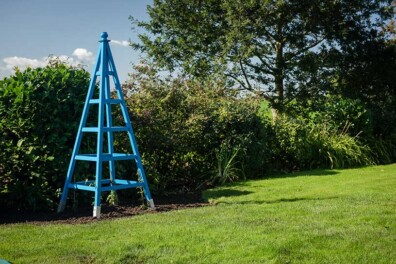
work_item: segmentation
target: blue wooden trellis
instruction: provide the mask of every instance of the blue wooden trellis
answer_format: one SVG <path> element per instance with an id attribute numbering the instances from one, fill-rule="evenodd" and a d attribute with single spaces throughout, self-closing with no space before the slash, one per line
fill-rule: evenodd
<path id="1" fill-rule="evenodd" d="M 131 188 L 142 187 L 149 206 L 153 209 L 154 205 L 150 192 L 133 131 L 121 88 L 113 58 L 111 52 L 107 32 L 102 32 L 101 38 L 95 66 L 93 70 L 85 103 L 74 147 L 68 169 L 64 187 L 57 212 L 62 212 L 65 207 L 69 189 L 76 189 L 80 190 L 91 191 L 95 193 L 93 216 L 99 218 L 101 211 L 101 192 Z M 96 162 L 96 180 L 72 182 L 72 178 L 77 160 L 92 162 Z M 136 162 L 137 172 L 139 177 L 138 181 L 116 179 L 115 164 L 116 160 L 133 160 Z M 132 153 L 114 153 L 113 136 L 113 132 L 127 132 L 131 146 Z M 97 133 L 97 147 L 96 154 L 79 154 L 83 133 Z M 98 123 L 97 127 L 88 127 L 86 126 L 90 105 L 98 105 Z M 112 105 L 120 105 L 125 125 L 126 126 L 113 126 L 112 117 Z M 102 179 L 103 162 L 108 162 L 109 166 L 109 179 Z M 110 76 L 112 76 L 114 81 L 117 98 L 113 99 L 110 92 Z M 100 77 L 99 94 L 99 98 L 94 100 L 94 93 L 96 86 L 97 77 Z M 107 153 L 104 153 L 104 138 L 107 134 Z"/>

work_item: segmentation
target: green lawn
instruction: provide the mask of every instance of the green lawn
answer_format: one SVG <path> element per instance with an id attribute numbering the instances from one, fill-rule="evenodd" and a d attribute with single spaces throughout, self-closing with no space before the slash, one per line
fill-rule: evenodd
<path id="1" fill-rule="evenodd" d="M 320 170 L 295 174 L 270 179 L 243 182 L 208 191 L 204 194 L 215 206 L 183 210 L 157 214 L 147 214 L 130 218 L 99 221 L 91 224 L 73 225 L 62 224 L 46 225 L 17 224 L 0 226 L 0 259 L 6 259 L 15 263 L 333 263 L 396 263 L 396 164 L 392 165 L 345 170 Z"/>

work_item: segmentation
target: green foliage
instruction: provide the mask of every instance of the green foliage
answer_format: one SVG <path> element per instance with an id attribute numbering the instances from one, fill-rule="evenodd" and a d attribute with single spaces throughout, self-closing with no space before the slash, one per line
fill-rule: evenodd
<path id="1" fill-rule="evenodd" d="M 106 201 L 110 204 L 114 205 L 118 205 L 119 199 L 118 201 L 118 196 L 116 192 L 117 191 L 112 190 L 112 192 L 111 190 L 108 196 L 107 195 Z"/>
<path id="2" fill-rule="evenodd" d="M 391 0 L 345 0 L 325 2 L 321 1 L 279 1 L 275 0 L 231 1 L 156 0 L 148 7 L 149 21 L 139 21 L 131 18 L 133 24 L 145 31 L 140 36 L 141 43 L 134 43 L 134 47 L 143 51 L 160 67 L 204 79 L 209 75 L 219 74 L 226 80 L 224 87 L 249 91 L 266 99 L 270 107 L 295 119 L 294 121 L 281 121 L 273 127 L 269 125 L 267 117 L 271 115 L 264 104 L 259 105 L 257 114 L 263 121 L 256 147 L 261 150 L 242 153 L 261 153 L 248 160 L 252 163 L 258 162 L 256 173 L 260 176 L 271 168 L 283 170 L 282 163 L 289 169 L 320 167 L 342 167 L 395 161 L 394 151 L 396 128 L 396 74 L 395 24 L 393 20 L 394 10 L 391 6 Z M 267 152 L 270 143 L 273 155 Z"/>
<path id="3" fill-rule="evenodd" d="M 291 103 L 286 109 L 290 114 L 272 122 L 270 105 L 266 102 L 249 97 L 242 97 L 231 94 L 232 90 L 225 89 L 222 81 L 210 79 L 205 81 L 183 78 L 166 79 L 158 77 L 155 68 L 146 65 L 139 68 L 125 92 L 129 95 L 127 99 L 150 182 L 156 192 L 179 190 L 190 190 L 206 184 L 220 184 L 238 179 L 261 177 L 273 171 L 285 171 L 315 168 L 340 168 L 372 164 L 378 160 L 367 145 L 358 136 L 370 134 L 371 124 L 370 114 L 359 100 L 346 99 L 336 96 L 321 97 L 320 101 L 308 101 L 306 106 Z"/>
<path id="4" fill-rule="evenodd" d="M 341 133 L 347 133 L 352 136 L 357 136 L 370 137 L 373 132 L 373 122 L 371 112 L 367 110 L 367 106 L 359 99 L 345 98 L 339 95 L 335 95 L 329 94 L 330 95 L 322 96 L 314 99 L 309 99 L 303 102 L 298 103 L 295 99 L 285 108 L 288 115 L 298 119 L 298 118 L 303 119 L 310 124 L 328 124 Z"/>
<path id="5" fill-rule="evenodd" d="M 370 148 L 372 151 L 374 159 L 377 164 L 389 164 L 396 161 L 396 134 L 392 134 L 391 136 L 386 139 L 378 138 L 380 139 L 371 138 L 368 140 L 368 144 Z"/>
<path id="6" fill-rule="evenodd" d="M 216 151 L 217 167 L 214 171 L 214 176 L 210 179 L 211 183 L 223 185 L 226 182 L 232 182 L 238 180 L 240 176 L 241 172 L 236 166 L 236 158 L 240 149 L 233 149 L 229 150 L 228 146 L 223 145 Z"/>
<path id="7" fill-rule="evenodd" d="M 159 65 L 170 70 L 181 69 L 188 74 L 202 77 L 217 71 L 223 73 L 233 85 L 246 90 L 255 92 L 272 102 L 275 107 L 282 108 L 284 99 L 290 100 L 296 97 L 304 97 L 326 91 L 323 86 L 323 76 L 333 72 L 340 60 L 338 55 L 353 54 L 364 45 L 388 38 L 388 34 L 382 34 L 381 29 L 393 15 L 389 0 L 356 0 L 324 1 L 316 0 L 304 1 L 258 0 L 246 1 L 224 0 L 206 1 L 184 0 L 156 0 L 148 7 L 149 21 L 138 21 L 131 18 L 133 23 L 144 30 L 143 34 L 139 35 L 141 43 L 133 46 L 143 51 Z"/>
<path id="8" fill-rule="evenodd" d="M 28 68 L 24 71 L 17 70 L 15 74 L 0 81 L 0 150 L 0 207 L 5 208 L 11 207 L 15 209 L 46 209 L 54 207 L 54 201 L 59 193 L 57 189 L 62 187 L 75 137 L 75 133 L 77 129 L 85 96 L 85 92 L 89 82 L 89 74 L 84 70 L 78 67 L 72 67 L 56 59 L 52 59 L 47 67 L 34 69 Z"/>
<path id="9" fill-rule="evenodd" d="M 272 120 L 271 107 L 268 102 L 226 88 L 226 82 L 216 75 L 201 79 L 183 77 L 167 78 L 159 76 L 157 69 L 151 66 L 142 64 L 132 76 L 131 81 L 124 86 L 125 96 L 151 189 L 155 193 L 191 191 L 231 181 L 263 177 L 274 171 L 290 171 L 313 168 L 341 168 L 391 162 L 396 159 L 396 140 L 392 136 L 379 140 L 371 137 L 373 124 L 370 112 L 360 99 L 349 99 L 334 95 L 318 96 L 316 100 L 306 100 L 303 104 L 292 101 L 283 109 L 290 114 L 280 115 L 277 120 Z M 89 78 L 89 74 L 80 68 L 72 67 L 55 60 L 45 68 L 30 69 L 0 81 L 0 132 L 2 137 L 0 159 L 0 207 L 19 209 L 49 209 L 53 207 L 64 181 Z M 130 145 L 126 134 L 115 134 L 115 148 L 117 152 L 130 152 Z M 76 167 L 76 180 L 83 180 L 93 175 L 94 166 L 79 163 Z M 117 164 L 117 177 L 136 174 L 135 166 L 121 162 Z M 89 152 L 96 140 L 87 136 L 83 142 L 82 149 Z M 122 124 L 120 109 L 114 109 L 114 124 Z M 110 203 L 116 203 L 118 199 L 117 193 L 111 193 L 106 200 Z M 88 122 L 93 122 L 96 116 L 90 114 Z M 88 197 L 79 193 L 79 199 Z"/>
<path id="10" fill-rule="evenodd" d="M 273 158 L 277 168 L 293 170 L 320 168 L 341 168 L 373 164 L 372 152 L 369 147 L 360 142 L 358 138 L 350 136 L 344 131 L 339 131 L 332 123 L 314 123 L 310 120 L 302 119 L 295 119 L 284 116 L 278 119 L 274 127 L 276 140 L 274 141 L 276 145 L 272 149 L 274 154 Z"/>
<path id="11" fill-rule="evenodd" d="M 257 103 L 252 99 L 239 99 L 228 93 L 218 81 L 207 81 L 203 83 L 193 80 L 178 78 L 171 80 L 161 80 L 152 76 L 148 77 L 141 73 L 125 89 L 127 96 L 127 101 L 144 165 L 147 171 L 148 180 L 155 192 L 193 190 L 213 176 L 210 172 L 217 167 L 216 161 L 216 150 L 223 145 L 230 149 L 240 149 L 239 153 L 249 153 L 245 155 L 238 155 L 238 163 L 243 165 L 248 175 L 253 175 L 262 165 L 248 161 L 251 157 L 265 151 L 265 144 L 258 149 L 255 145 L 260 141 L 262 125 L 260 120 L 256 115 Z"/>
<path id="12" fill-rule="evenodd" d="M 351 55 L 341 58 L 342 62 L 338 70 L 338 86 L 337 88 L 342 95 L 347 98 L 356 98 L 365 103 L 366 107 L 371 112 L 373 125 L 372 132 L 376 138 L 388 138 L 392 134 L 396 133 L 396 73 L 396 41 L 392 44 L 385 42 L 378 41 L 375 43 L 370 43 L 356 47 L 354 51 Z"/>
<path id="13" fill-rule="evenodd" d="M 315 100 L 307 100 L 303 104 L 299 104 L 295 101 L 291 102 L 286 109 L 289 115 L 311 127 L 316 124 L 324 124 L 333 130 L 332 134 L 347 134 L 352 137 L 356 137 L 360 143 L 365 145 L 370 148 L 371 160 L 378 164 L 388 164 L 396 161 L 396 138 L 395 127 L 390 125 L 393 121 L 394 117 L 391 103 L 395 99 L 394 96 L 389 94 L 386 99 L 387 103 L 381 106 L 382 110 L 378 110 L 378 105 L 382 104 L 381 100 L 370 102 L 363 95 L 361 98 L 353 99 L 349 97 L 343 97 L 339 95 L 329 95 L 320 97 Z M 376 98 L 383 98 L 384 95 L 377 94 Z M 390 85 L 388 88 L 393 89 Z"/>

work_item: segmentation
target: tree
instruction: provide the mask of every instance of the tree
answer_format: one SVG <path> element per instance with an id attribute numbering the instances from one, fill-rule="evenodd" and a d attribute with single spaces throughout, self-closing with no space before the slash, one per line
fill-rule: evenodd
<path id="1" fill-rule="evenodd" d="M 396 133 L 396 128 L 394 124 L 396 123 L 396 45 L 391 42 L 377 41 L 372 41 L 357 46 L 353 52 L 341 58 L 337 70 L 338 81 L 337 79 L 339 93 L 348 98 L 357 98 L 363 101 L 371 112 L 373 121 L 373 132 L 376 137 L 387 137 L 393 133 Z"/>
<path id="2" fill-rule="evenodd" d="M 381 38 L 378 33 L 381 27 L 391 16 L 390 0 L 340 0 L 330 1 L 308 0 L 303 1 L 287 0 L 155 0 L 153 6 L 148 6 L 149 21 L 139 21 L 131 18 L 132 22 L 147 32 L 139 35 L 141 43 L 132 44 L 135 48 L 147 53 L 157 64 L 170 70 L 181 69 L 186 73 L 195 76 L 204 76 L 219 71 L 238 88 L 242 90 L 254 92 L 269 100 L 274 107 L 280 109 L 289 99 L 310 94 L 309 89 L 318 90 L 317 84 L 321 79 L 321 73 L 329 73 L 332 59 L 336 55 L 353 51 L 357 44 L 375 38 Z"/>

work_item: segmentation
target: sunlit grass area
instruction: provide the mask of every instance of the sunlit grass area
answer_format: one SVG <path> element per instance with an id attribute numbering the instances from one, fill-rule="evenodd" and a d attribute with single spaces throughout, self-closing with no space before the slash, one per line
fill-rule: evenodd
<path id="1" fill-rule="evenodd" d="M 317 170 L 276 177 L 269 179 L 242 182 L 206 191 L 203 196 L 214 205 L 205 207 L 155 214 L 147 214 L 130 218 L 100 221 L 88 224 L 75 225 L 61 224 L 42 225 L 20 224 L 0 226 L 0 259 L 5 259 L 14 263 L 396 263 L 396 164 L 392 165 L 343 170 Z"/>

